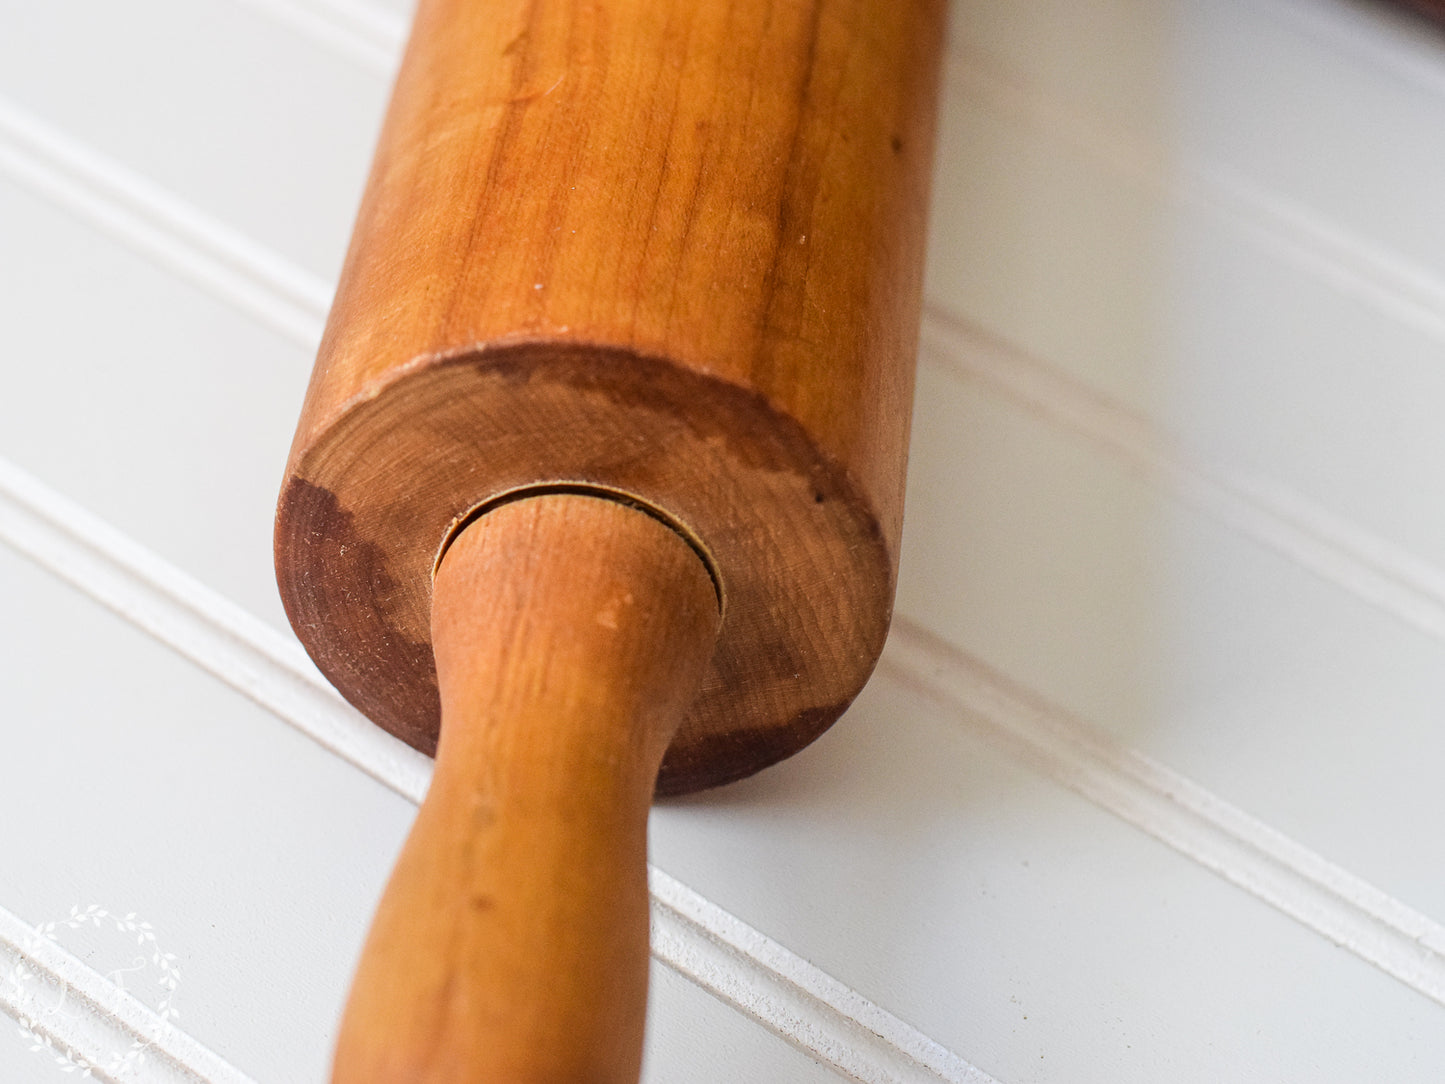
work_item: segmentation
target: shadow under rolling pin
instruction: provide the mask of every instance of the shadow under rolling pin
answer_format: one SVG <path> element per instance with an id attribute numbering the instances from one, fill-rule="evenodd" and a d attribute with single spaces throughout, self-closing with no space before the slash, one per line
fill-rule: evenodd
<path id="1" fill-rule="evenodd" d="M 277 575 L 291 624 L 329 680 L 379 725 L 439 759 L 433 783 L 378 912 L 345 1013 L 333 1076 L 338 1081 L 635 1081 L 639 1072 L 647 982 L 646 814 L 651 798 L 737 780 L 801 749 L 833 722 L 861 688 L 882 649 L 891 611 L 899 543 L 943 12 L 942 0 L 748 0 L 721 5 L 687 0 L 421 0 L 293 446 L 275 523 Z"/>

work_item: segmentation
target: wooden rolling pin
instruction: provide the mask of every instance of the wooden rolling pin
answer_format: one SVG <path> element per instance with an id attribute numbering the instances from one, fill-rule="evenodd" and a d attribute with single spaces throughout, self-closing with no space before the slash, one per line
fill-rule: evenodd
<path id="1" fill-rule="evenodd" d="M 842 712 L 871 672 L 889 625 L 899 541 L 943 0 L 421 0 L 293 447 L 275 524 L 278 579 L 291 623 L 322 671 L 368 717 L 438 760 L 434 780 L 377 914 L 343 1021 L 334 1070 L 336 1081 L 634 1082 L 639 1074 L 647 982 L 646 820 L 650 799 L 735 780 L 802 749 Z"/>

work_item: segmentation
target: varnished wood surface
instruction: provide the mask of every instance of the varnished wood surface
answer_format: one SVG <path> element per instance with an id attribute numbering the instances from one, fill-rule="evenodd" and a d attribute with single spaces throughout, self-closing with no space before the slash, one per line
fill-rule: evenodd
<path id="1" fill-rule="evenodd" d="M 431 565 L 450 526 L 471 508 L 517 486 L 574 482 L 620 490 L 664 510 L 698 537 L 719 568 L 726 605 L 720 641 L 700 697 L 662 768 L 661 791 L 685 791 L 745 775 L 806 745 L 840 713 L 867 678 L 885 637 L 895 583 L 943 4 L 937 0 L 844 0 L 716 5 L 672 0 L 425 2 L 419 11 L 300 424 L 278 513 L 277 569 L 292 623 L 323 670 L 372 719 L 431 752 L 439 716 L 428 629 Z"/>
<path id="2" fill-rule="evenodd" d="M 348 1084 L 635 1082 L 640 1066 L 648 971 L 647 816 L 658 766 L 711 655 L 719 617 L 712 579 L 690 543 L 650 515 L 610 500 L 556 494 L 509 502 L 468 526 L 449 549 L 438 575 L 433 625 L 444 720 L 435 776 L 372 927 L 342 1027 L 333 1079 Z"/>

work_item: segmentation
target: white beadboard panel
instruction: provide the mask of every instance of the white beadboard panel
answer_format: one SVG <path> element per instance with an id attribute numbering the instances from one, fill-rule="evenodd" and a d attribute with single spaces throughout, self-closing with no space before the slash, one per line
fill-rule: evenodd
<path id="1" fill-rule="evenodd" d="M 335 1019 L 371 909 L 414 810 L 408 802 L 324 751 L 113 616 L 0 547 L 0 589 L 9 619 L 0 626 L 0 683 L 5 690 L 5 784 L 0 791 L 0 904 L 31 924 L 66 918 L 72 906 L 94 905 L 151 921 L 160 946 L 178 957 L 177 1023 L 222 1057 L 262 1082 L 321 1080 Z M 111 930 L 61 931 L 61 943 L 101 974 L 132 965 L 131 945 Z M 139 995 L 155 1008 L 149 976 Z"/>
<path id="2" fill-rule="evenodd" d="M 1035 415 L 936 364 L 921 368 L 907 532 L 899 595 L 901 611 L 1053 702 L 1195 779 L 1241 808 L 1437 919 L 1445 919 L 1445 850 L 1428 826 L 1445 821 L 1445 795 L 1437 784 L 1445 749 L 1439 706 L 1445 702 L 1445 645 L 1159 491 L 1148 479 L 1125 473 L 1113 459 L 1049 427 Z"/>
<path id="3" fill-rule="evenodd" d="M 783 1084 L 824 1084 L 842 1079 L 769 1033 L 762 1031 L 668 968 L 654 962 L 650 979 L 648 1032 L 643 1075 L 644 1084 L 733 1084 L 740 1080 L 779 1082 Z M 126 1062 L 133 1041 L 88 1007 L 77 1003 L 73 991 L 34 985 L 37 1030 L 23 1028 L 16 1022 L 0 1016 L 0 1078 L 8 1082 L 73 1080 L 76 1067 L 87 1064 L 85 1054 L 52 1037 L 48 1048 L 37 1049 L 52 1030 L 70 1039 L 94 1037 L 88 1063 L 107 1067 L 119 1059 L 126 1070 L 115 1076 L 127 1084 L 163 1081 L 241 1084 L 254 1079 L 215 1059 L 196 1058 L 188 1067 L 174 1065 L 153 1046 L 146 1049 L 144 1059 Z M 115 954 L 121 963 L 134 968 L 135 959 L 127 948 Z M 171 1039 L 167 1045 L 194 1048 L 193 1039 Z"/>
<path id="4" fill-rule="evenodd" d="M 1172 59 L 1172 128 L 1181 151 L 1242 172 L 1269 189 L 1295 199 L 1330 222 L 1399 254 L 1437 275 L 1445 274 L 1445 217 L 1434 185 L 1421 180 L 1445 176 L 1445 139 L 1438 119 L 1445 104 L 1445 32 L 1375 4 L 1334 0 L 1234 0 L 1224 5 L 1195 0 L 1181 7 Z"/>
<path id="5" fill-rule="evenodd" d="M 1166 375 L 1157 357 L 1158 324 L 1168 311 L 1167 244 L 1173 212 L 1166 192 L 1103 152 L 1093 154 L 1059 138 L 1054 130 L 1035 124 L 1025 93 L 962 62 L 949 62 L 941 97 L 925 286 L 931 303 L 983 327 L 1091 383 L 1108 394 L 1145 410 L 1159 400 Z"/>
<path id="6" fill-rule="evenodd" d="M 1000 1081 L 1212 1082 L 1432 1081 L 1445 1061 L 1445 1009 L 1115 819 L 1025 769 L 969 723 L 914 693 L 886 666 L 839 725 L 808 751 L 757 777 L 709 795 L 667 803 L 653 816 L 655 858 L 955 1050 Z"/>
<path id="7" fill-rule="evenodd" d="M 1172 128 L 1172 45 L 1184 0 L 1049 0 L 1024 7 L 999 0 L 951 0 L 949 42 L 952 57 L 1014 73 L 1068 103 L 1113 121 L 1143 135 L 1166 140 Z"/>
<path id="8" fill-rule="evenodd" d="M 844 1079 L 748 1020 L 672 970 L 654 961 L 651 969 L 647 1034 L 643 1075 L 643 1084 L 736 1084 L 740 1081 L 767 1081 L 782 1084 L 838 1084 Z"/>
<path id="9" fill-rule="evenodd" d="M 6 778 L 0 799 L 0 904 L 32 925 L 59 919 L 58 942 L 95 971 L 119 981 L 156 1010 L 155 973 L 109 921 L 68 930 L 63 921 L 92 904 L 151 923 L 160 949 L 176 954 L 181 979 L 174 1000 L 180 1026 L 260 1084 L 321 1080 L 354 958 L 394 856 L 415 811 L 412 804 L 325 752 L 125 624 L 0 546 L 0 591 L 9 618 L 0 629 L 0 686 L 6 690 Z M 706 1083 L 745 1079 L 809 1082 L 841 1079 L 674 973 L 654 964 L 647 1080 Z M 0 1018 L 0 1068 L 18 1066 L 5 1080 L 58 1079 L 61 1067 L 28 1050 L 14 1026 Z"/>
<path id="10" fill-rule="evenodd" d="M 409 15 L 399 10 L 392 10 L 393 5 L 345 0 L 234 0 L 260 11 L 327 49 L 382 74 L 393 73 L 397 65 L 400 42 L 406 34 Z"/>
<path id="11" fill-rule="evenodd" d="M 132 912 L 114 912 L 94 904 L 70 909 L 67 915 L 34 926 L 0 906 L 0 1011 L 11 1016 L 26 1050 L 60 1072 L 80 1071 L 83 1077 L 94 1076 L 111 1084 L 198 1084 L 253 1084 L 252 1079 L 177 1027 L 175 1002 L 180 975 L 175 954 L 167 951 L 149 922 Z M 117 966 L 106 975 L 94 969 L 60 944 L 60 933 L 93 928 L 106 931 Z"/>
<path id="12" fill-rule="evenodd" d="M 29 1052 L 29 1042 L 18 1034 L 17 1024 L 7 1016 L 0 1016 L 0 1079 L 18 1083 L 36 1081 L 54 1082 L 63 1079 L 65 1075 L 58 1066 L 49 1072 L 41 1061 L 42 1054 Z"/>
<path id="13" fill-rule="evenodd" d="M 75 1070 L 65 1071 L 64 1066 L 68 1063 L 63 1052 L 31 1052 L 31 1040 L 20 1035 L 17 1024 L 7 1016 L 0 1015 L 0 1079 L 17 1084 L 57 1084 L 61 1081 L 76 1079 Z"/>
<path id="14" fill-rule="evenodd" d="M 1168 525 L 1161 496 L 1148 483 L 1067 433 L 1036 418 L 1011 401 L 959 376 L 929 356 L 918 371 L 897 610 L 1045 697 L 1135 745 L 1157 727 L 1166 625 L 1171 615 L 1162 601 L 1168 568 Z"/>
<path id="15" fill-rule="evenodd" d="M 0 1015 L 0 1079 L 21 1084 L 54 1084 L 68 1078 L 74 1080 L 74 1072 L 66 1074 L 54 1055 L 29 1051 L 30 1042 L 18 1033 L 16 1023 L 8 1017 Z"/>
<path id="16" fill-rule="evenodd" d="M 258 8 L 235 0 L 151 0 L 122 4 L 59 0 L 50 4 L 6 3 L 0 46 L 0 92 L 70 134 L 204 207 L 268 245 L 283 249 L 303 266 L 331 278 L 338 273 L 389 86 L 387 78 L 304 35 Z M 344 7 L 316 1 L 312 8 Z"/>
<path id="17" fill-rule="evenodd" d="M 1126 746 L 904 618 L 896 618 L 891 646 L 881 665 L 908 687 L 931 698 L 949 717 L 967 722 L 1015 759 L 1149 835 L 1438 1004 L 1445 1006 L 1445 927 L 1164 764 Z"/>
<path id="18" fill-rule="evenodd" d="M 1157 411 L 1190 458 L 1238 478 L 1291 491 L 1430 563 L 1445 577 L 1445 504 L 1420 497 L 1438 490 L 1445 475 L 1445 433 L 1435 407 L 1445 401 L 1445 335 L 1429 334 L 1333 290 L 1317 276 L 1296 274 L 1252 256 L 1242 232 L 1190 218 L 1177 224 L 1169 341 L 1159 345 L 1168 387 Z"/>
<path id="19" fill-rule="evenodd" d="M 0 261 L 0 309 L 12 364 L 7 367 L 7 394 L 0 396 L 0 452 L 279 628 L 287 627 L 276 592 L 271 559 L 271 524 L 276 493 L 311 363 L 310 353 L 0 176 L 0 230 L 5 238 L 6 259 Z"/>
<path id="20" fill-rule="evenodd" d="M 1359 0 L 1058 0 L 1022 6 L 990 0 L 956 0 L 951 9 L 953 55 L 999 74 L 1075 120 L 1073 138 L 1096 142 L 1103 131 L 1123 137 L 1156 171 L 1225 169 L 1237 173 L 1363 239 L 1393 249 L 1439 274 L 1445 271 L 1445 219 L 1426 179 L 1445 170 L 1445 151 L 1437 119 L 1445 89 L 1445 32 L 1387 2 Z"/>
<path id="21" fill-rule="evenodd" d="M 300 0 L 301 4 L 319 12 L 328 11 L 339 13 L 344 17 L 351 13 L 359 13 L 356 17 L 374 19 L 377 13 L 383 14 L 389 19 L 408 23 L 416 6 L 415 0 Z"/>
<path id="22" fill-rule="evenodd" d="M 1417 497 L 1436 488 L 1445 464 L 1445 437 L 1430 408 L 1445 390 L 1438 360 L 1445 347 L 1445 220 L 1431 179 L 1445 174 L 1445 129 L 1436 122 L 1445 88 L 1445 36 L 1368 5 L 1262 0 L 1258 3 L 1010 6 L 962 3 L 955 10 L 955 57 L 945 93 L 929 277 L 932 302 L 1152 420 L 1192 458 L 1222 471 L 1294 493 L 1426 561 L 1445 567 L 1445 511 Z"/>

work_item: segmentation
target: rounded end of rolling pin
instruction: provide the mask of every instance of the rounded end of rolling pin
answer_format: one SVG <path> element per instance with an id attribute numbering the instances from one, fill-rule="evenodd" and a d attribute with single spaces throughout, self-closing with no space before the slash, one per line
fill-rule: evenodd
<path id="1" fill-rule="evenodd" d="M 318 666 L 350 702 L 384 728 L 430 755 L 435 751 L 441 713 L 430 636 L 432 574 L 443 543 L 474 510 L 512 492 L 550 486 L 613 491 L 663 512 L 706 552 L 726 604 L 718 644 L 700 693 L 664 759 L 657 789 L 661 795 L 685 793 L 745 777 L 806 747 L 842 713 L 871 673 L 886 636 L 894 588 L 894 561 L 876 516 L 845 471 L 821 452 L 798 424 L 754 392 L 676 365 L 614 348 L 527 341 L 417 361 L 378 391 L 348 405 L 296 452 L 278 506 L 275 543 L 278 581 L 291 623 Z"/>

